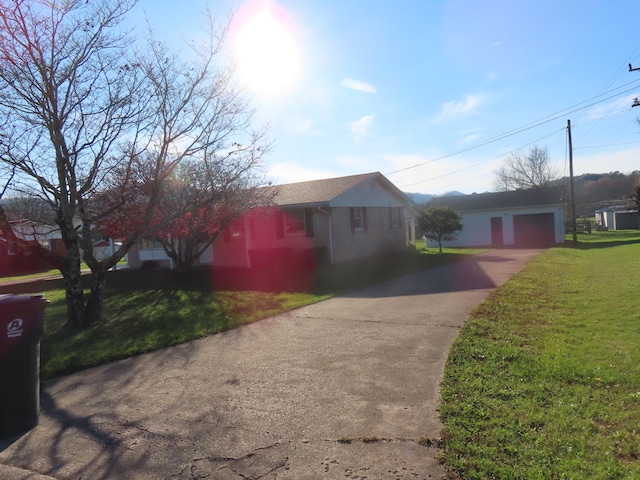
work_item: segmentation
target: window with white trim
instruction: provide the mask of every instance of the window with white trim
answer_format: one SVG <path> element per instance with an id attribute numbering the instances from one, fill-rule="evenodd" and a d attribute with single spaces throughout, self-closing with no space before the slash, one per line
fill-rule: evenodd
<path id="1" fill-rule="evenodd" d="M 367 226 L 366 207 L 350 207 L 350 213 L 351 229 L 352 233 L 363 232 L 367 232 Z"/>

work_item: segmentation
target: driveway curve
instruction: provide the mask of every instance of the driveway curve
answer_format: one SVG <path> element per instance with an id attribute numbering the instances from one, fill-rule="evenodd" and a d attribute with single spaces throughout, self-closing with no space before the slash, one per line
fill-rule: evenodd
<path id="1" fill-rule="evenodd" d="M 55 379 L 43 384 L 39 426 L 22 436 L 0 443 L 0 477 L 10 480 L 45 479 L 207 479 L 222 480 L 259 479 L 443 479 L 447 473 L 437 461 L 438 451 L 434 443 L 442 429 L 437 410 L 440 383 L 449 349 L 468 315 L 491 292 L 538 254 L 541 250 L 494 250 L 456 262 L 407 276 L 207 338 Z"/>

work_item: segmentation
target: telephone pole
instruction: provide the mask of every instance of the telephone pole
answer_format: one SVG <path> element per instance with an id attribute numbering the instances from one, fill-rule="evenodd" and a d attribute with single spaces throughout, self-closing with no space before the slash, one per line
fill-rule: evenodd
<path id="1" fill-rule="evenodd" d="M 572 233 L 573 245 L 577 247 L 576 217 L 575 208 L 574 178 L 573 171 L 573 151 L 572 146 L 571 123 L 569 119 L 567 121 L 568 143 L 569 157 L 570 179 L 570 193 L 571 211 Z"/>

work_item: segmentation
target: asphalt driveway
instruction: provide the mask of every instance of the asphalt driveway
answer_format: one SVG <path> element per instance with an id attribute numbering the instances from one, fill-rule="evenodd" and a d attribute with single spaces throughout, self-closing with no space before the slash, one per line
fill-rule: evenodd
<path id="1" fill-rule="evenodd" d="M 59 479 L 221 479 L 442 479 L 446 472 L 436 459 L 439 450 L 432 444 L 442 429 L 437 412 L 439 386 L 448 351 L 471 309 L 541 251 L 537 250 L 495 250 L 448 265 L 401 278 L 207 338 L 55 379 L 42 385 L 40 425 L 23 436 L 0 443 L 0 477 L 9 480 L 44 480 L 36 473 Z"/>

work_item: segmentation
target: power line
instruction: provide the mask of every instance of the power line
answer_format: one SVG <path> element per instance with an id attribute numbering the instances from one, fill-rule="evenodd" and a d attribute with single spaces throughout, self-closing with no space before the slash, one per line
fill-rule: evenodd
<path id="1" fill-rule="evenodd" d="M 554 113 L 516 128 L 467 147 L 442 156 L 400 169 L 390 172 L 384 174 L 390 176 L 402 172 L 467 152 L 510 137 L 545 124 L 575 112 L 582 110 L 611 99 L 635 89 L 635 86 L 626 90 L 619 92 L 604 98 L 598 98 L 629 86 L 637 84 L 640 80 L 637 79 L 597 95 Z M 586 105 L 582 105 L 588 102 L 593 102 Z"/>
<path id="2" fill-rule="evenodd" d="M 495 160 L 502 157 L 539 142 L 560 132 L 564 132 L 565 128 L 562 128 L 551 133 L 526 144 L 491 158 L 487 160 L 482 161 L 448 173 L 409 184 L 401 186 L 400 188 L 405 188 L 413 186 L 419 184 L 438 179 L 474 168 L 478 166 Z"/>
<path id="3" fill-rule="evenodd" d="M 581 125 L 585 124 L 590 123 L 615 116 L 625 113 L 631 110 L 632 106 L 622 110 L 618 110 L 605 115 L 602 115 L 598 117 L 572 124 L 572 126 Z"/>
<path id="4" fill-rule="evenodd" d="M 603 148 L 615 146 L 619 146 L 631 144 L 635 144 L 640 143 L 640 141 L 632 141 L 630 142 L 626 142 L 610 144 L 600 145 L 587 146 L 575 147 L 574 145 L 574 149 L 580 149 L 599 148 Z"/>

